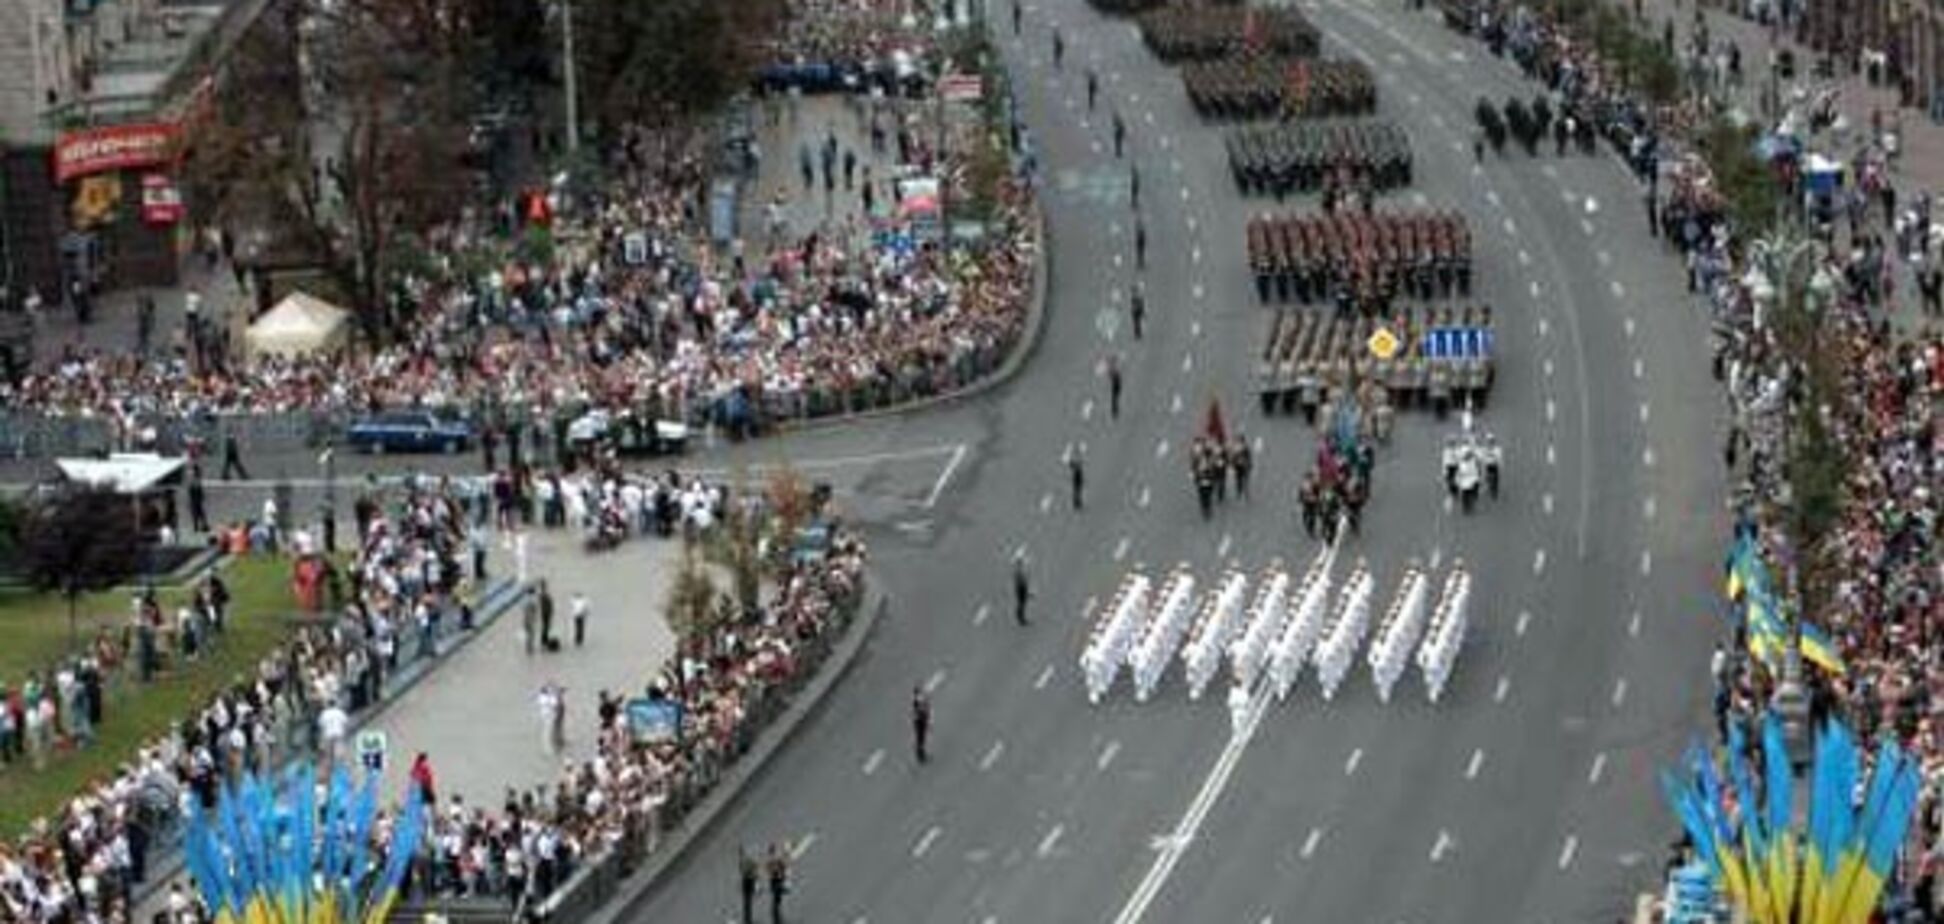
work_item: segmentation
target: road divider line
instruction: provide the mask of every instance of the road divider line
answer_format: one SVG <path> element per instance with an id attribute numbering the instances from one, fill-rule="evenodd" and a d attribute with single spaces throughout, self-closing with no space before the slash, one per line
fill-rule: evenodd
<path id="1" fill-rule="evenodd" d="M 1120 740 L 1116 739 L 1108 742 L 1096 759 L 1096 766 L 1097 772 L 1105 772 L 1112 763 L 1120 751 L 1121 747 Z"/>
<path id="2" fill-rule="evenodd" d="M 975 626 L 980 626 L 989 618 L 991 610 L 990 604 L 981 604 L 975 612 L 973 619 Z"/>
<path id="3" fill-rule="evenodd" d="M 1494 701 L 1497 703 L 1503 703 L 1508 696 L 1510 683 L 1508 676 L 1501 674 L 1497 680 L 1494 695 Z"/>
<path id="4" fill-rule="evenodd" d="M 1056 824 L 1040 841 L 1036 850 L 1036 856 L 1042 860 L 1051 856 L 1064 832 L 1064 824 Z"/>
<path id="5" fill-rule="evenodd" d="M 1517 619 L 1515 627 L 1515 635 L 1521 638 L 1525 634 L 1529 625 L 1531 618 L 1531 613 L 1528 611 L 1521 611 Z"/>
<path id="6" fill-rule="evenodd" d="M 1576 855 L 1578 847 L 1578 840 L 1576 835 L 1568 835 L 1562 847 L 1558 861 L 1558 868 L 1563 871 L 1570 867 Z"/>
<path id="7" fill-rule="evenodd" d="M 1467 765 L 1464 777 L 1468 780 L 1476 779 L 1482 767 L 1485 755 L 1482 749 L 1475 748 Z"/>
<path id="8" fill-rule="evenodd" d="M 875 750 L 867 757 L 862 766 L 863 774 L 869 776 L 874 774 L 881 764 L 886 755 L 884 749 L 880 748 Z"/>
<path id="9" fill-rule="evenodd" d="M 1629 626 L 1629 633 L 1631 637 L 1639 637 L 1642 620 L 1641 612 L 1637 610 L 1632 613 Z"/>
<path id="10" fill-rule="evenodd" d="M 1429 855 L 1430 862 L 1434 865 L 1440 863 L 1452 845 L 1452 839 L 1448 831 L 1440 828 Z"/>
<path id="11" fill-rule="evenodd" d="M 1354 776 L 1360 764 L 1364 754 L 1363 749 L 1359 747 L 1354 749 L 1349 755 L 1345 765 L 1344 771 L 1346 776 Z"/>
<path id="12" fill-rule="evenodd" d="M 933 693 L 942 686 L 946 678 L 947 672 L 942 668 L 934 671 L 926 681 L 924 686 L 925 690 L 928 694 Z"/>
<path id="13" fill-rule="evenodd" d="M 1055 666 L 1048 664 L 1034 681 L 1034 689 L 1043 689 L 1049 684 L 1055 673 Z"/>
<path id="14" fill-rule="evenodd" d="M 1611 697 L 1611 703 L 1616 708 L 1620 707 L 1624 702 L 1628 691 L 1628 683 L 1625 677 L 1617 679 Z"/>
<path id="15" fill-rule="evenodd" d="M 1003 741 L 995 741 L 992 746 L 980 760 L 979 767 L 981 772 L 989 771 L 1004 752 L 1005 746 Z"/>
<path id="16" fill-rule="evenodd" d="M 942 833 L 941 827 L 932 826 L 923 834 L 912 850 L 912 855 L 914 859 L 922 858 L 930 849 Z"/>
<path id="17" fill-rule="evenodd" d="M 1306 837 L 1299 852 L 1302 859 L 1308 859 L 1313 856 L 1324 834 L 1323 829 L 1319 827 L 1312 827 Z"/>
<path id="18" fill-rule="evenodd" d="M 1596 755 L 1589 770 L 1588 785 L 1597 785 L 1603 775 L 1607 760 L 1607 753 L 1603 751 Z"/>

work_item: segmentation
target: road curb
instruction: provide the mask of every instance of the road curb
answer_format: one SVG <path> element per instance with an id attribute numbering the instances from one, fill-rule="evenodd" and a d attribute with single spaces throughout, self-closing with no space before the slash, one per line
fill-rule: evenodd
<path id="1" fill-rule="evenodd" d="M 974 398 L 1010 382 L 1039 347 L 1046 321 L 1046 301 L 1053 269 L 1048 237 L 1048 223 L 1044 209 L 1038 201 L 1032 206 L 1035 248 L 1034 279 L 1028 301 L 1027 316 L 1021 340 L 997 370 L 960 389 L 894 405 L 843 414 L 792 420 L 778 424 L 774 433 L 802 433 L 878 419 L 911 415 Z"/>
<path id="2" fill-rule="evenodd" d="M 720 783 L 682 821 L 636 872 L 621 882 L 614 896 L 579 924 L 609 924 L 637 917 L 638 907 L 651 895 L 659 880 L 686 859 L 688 848 L 712 827 L 716 820 L 820 706 L 834 687 L 848 672 L 889 604 L 889 596 L 877 588 L 879 581 L 867 580 L 867 594 L 859 613 L 822 668 L 772 726 L 759 733 L 756 744 L 724 774 Z"/>

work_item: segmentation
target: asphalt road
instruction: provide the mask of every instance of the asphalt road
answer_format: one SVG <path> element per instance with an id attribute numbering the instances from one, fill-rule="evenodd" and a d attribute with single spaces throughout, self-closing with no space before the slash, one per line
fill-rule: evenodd
<path id="1" fill-rule="evenodd" d="M 869 532 L 894 604 L 848 679 L 631 919 L 706 923 L 736 916 L 735 848 L 788 839 L 797 855 L 792 920 L 904 922 L 1280 921 L 1547 922 L 1616 919 L 1651 882 L 1673 829 L 1651 776 L 1703 728 L 1715 558 L 1724 532 L 1715 389 L 1706 377 L 1706 323 L 1683 289 L 1677 261 L 1646 236 L 1639 190 L 1611 157 L 1470 160 L 1470 111 L 1478 95 L 1533 94 L 1513 69 L 1422 13 L 1385 0 L 1305 5 L 1335 54 L 1364 57 L 1381 76 L 1381 115 L 1404 124 L 1417 153 L 1417 184 L 1381 204 L 1460 208 L 1474 227 L 1477 295 L 1498 317 L 1499 383 L 1483 420 L 1507 449 L 1505 496 L 1467 518 L 1446 511 L 1436 481 L 1436 444 L 1448 426 L 1407 412 L 1379 462 L 1364 534 L 1347 541 L 1341 561 L 1368 560 L 1386 604 L 1406 561 L 1467 562 L 1474 575 L 1473 629 L 1444 702 L 1428 705 L 1413 673 L 1389 705 L 1379 704 L 1361 662 L 1334 702 L 1323 702 L 1310 676 L 1235 749 L 1220 694 L 1190 703 L 1173 671 L 1153 701 L 1135 705 L 1124 684 L 1100 707 L 1087 706 L 1076 667 L 1090 602 L 1108 598 L 1127 569 L 1189 563 L 1205 582 L 1228 563 L 1254 574 L 1276 558 L 1298 571 L 1319 551 L 1297 528 L 1293 494 L 1317 441 L 1294 417 L 1260 418 L 1248 382 L 1267 322 L 1243 260 L 1244 219 L 1272 205 L 1236 195 L 1217 132 L 1195 118 L 1174 75 L 1147 55 L 1130 23 L 1101 18 L 1079 0 L 1036 0 L 1016 41 L 1005 2 L 990 4 L 1044 167 L 1053 264 L 1046 335 L 1036 356 L 1008 386 L 948 408 L 701 453 L 700 465 L 730 473 L 788 460 L 834 486 Z M 1260 445 L 1253 500 L 1229 503 L 1207 524 L 1197 514 L 1183 450 L 1212 398 Z M 1123 298 L 1134 275 L 1127 163 L 1139 163 L 1149 245 L 1147 338 L 1132 342 Z M 931 765 L 912 761 L 907 706 L 914 686 L 930 687 L 936 720 Z M 1031 627 L 1012 624 L 1009 559 L 1024 549 L 1035 581 Z M 1068 510 L 1064 450 L 1085 444 L 1088 482 L 1085 512 Z M 1111 420 L 1100 361 L 1119 352 L 1127 388 L 1120 418 Z M 211 489 L 218 510 L 253 510 L 269 483 Z M 315 477 L 313 459 L 251 460 L 261 477 Z M 1113 159 L 1106 109 L 1125 112 L 1132 131 L 1128 162 Z M 1086 112 L 1083 67 L 1102 76 L 1101 112 Z M 341 497 L 366 468 L 400 463 L 343 459 Z M 1050 66 L 1052 25 L 1068 42 L 1064 74 Z M 476 459 L 427 460 L 428 470 L 476 470 Z"/>
<path id="2" fill-rule="evenodd" d="M 1300 570 L 1318 550 L 1296 528 L 1292 495 L 1316 440 L 1295 418 L 1261 419 L 1246 392 L 1265 320 L 1243 262 L 1243 219 L 1268 204 L 1236 197 L 1217 134 L 1192 115 L 1175 76 L 1146 55 L 1131 24 L 1100 18 L 1078 0 L 1028 4 L 1023 43 L 999 27 L 1045 167 L 1053 260 L 1048 330 L 1038 356 L 1009 387 L 957 409 L 815 436 L 761 451 L 834 456 L 943 445 L 969 446 L 931 505 L 883 503 L 875 553 L 894 597 L 891 615 L 832 699 L 631 919 L 719 922 L 736 915 L 735 847 L 788 838 L 796 850 L 795 921 L 1608 921 L 1652 883 L 1672 830 L 1652 778 L 1703 726 L 1715 559 L 1723 531 L 1715 390 L 1707 379 L 1705 322 L 1683 289 L 1677 261 L 1647 236 L 1639 189 L 1611 157 L 1470 160 L 1470 112 L 1478 94 L 1534 93 L 1511 68 L 1417 10 L 1344 1 L 1304 7 L 1338 54 L 1364 57 L 1382 76 L 1382 115 L 1405 124 L 1418 155 L 1417 185 L 1383 204 L 1459 207 L 1474 226 L 1479 300 L 1496 307 L 1502 372 L 1484 422 L 1508 452 L 1505 496 L 1468 518 L 1446 512 L 1435 481 L 1439 425 L 1417 412 L 1400 416 L 1394 444 L 1381 455 L 1365 531 L 1342 554 L 1369 560 L 1386 603 L 1407 560 L 1466 561 L 1474 572 L 1473 630 L 1444 702 L 1429 706 L 1413 674 L 1383 706 L 1360 668 L 1330 704 L 1307 676 L 1289 702 L 1270 706 L 1246 747 L 1224 762 L 1230 722 L 1219 695 L 1190 703 L 1173 673 L 1152 702 L 1135 705 L 1124 684 L 1100 707 L 1087 706 L 1075 666 L 1089 601 L 1107 598 L 1128 568 L 1189 562 L 1206 581 L 1227 561 L 1254 573 L 1275 557 Z M 1253 502 L 1229 504 L 1207 525 L 1197 515 L 1182 450 L 1212 396 L 1262 445 Z M 1113 161 L 1105 108 L 1128 115 L 1149 235 L 1149 334 L 1131 343 L 1118 298 L 1133 275 L 1125 164 Z M 911 760 L 907 701 L 916 685 L 931 687 L 936 719 L 932 764 Z M 1023 547 L 1037 583 L 1030 628 L 1011 623 L 1007 559 Z M 1087 508 L 1069 511 L 1061 453 L 1071 441 L 1087 444 Z M 1099 359 L 1118 350 L 1128 383 L 1122 415 L 1110 421 Z M 1102 113 L 1086 113 L 1082 66 L 1102 75 Z M 1051 71 L 1050 24 L 1067 39 L 1065 73 Z M 1191 839 L 1168 841 L 1186 815 L 1200 818 Z"/>

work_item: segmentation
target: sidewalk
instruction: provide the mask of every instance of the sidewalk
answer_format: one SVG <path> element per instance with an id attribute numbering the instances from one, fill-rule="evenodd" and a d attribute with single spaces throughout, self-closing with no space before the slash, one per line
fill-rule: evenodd
<path id="1" fill-rule="evenodd" d="M 157 306 L 150 351 L 159 354 L 170 352 L 184 340 L 184 307 L 189 291 L 200 293 L 202 317 L 216 324 L 235 322 L 234 334 L 239 338 L 252 304 L 248 293 L 239 288 L 227 262 L 212 269 L 199 253 L 183 259 L 180 285 L 172 288 L 130 288 L 106 292 L 95 300 L 92 324 L 80 326 L 73 312 L 55 299 L 43 305 L 34 323 L 34 361 L 36 370 L 51 369 L 69 347 L 99 349 L 118 355 L 134 353 L 138 340 L 138 307 L 143 296 L 154 296 Z"/>
<path id="2" fill-rule="evenodd" d="M 1777 82 L 1776 90 L 1786 106 L 1793 89 L 1804 88 L 1812 98 L 1821 88 L 1837 89 L 1837 109 L 1849 126 L 1844 138 L 1835 138 L 1826 129 L 1809 145 L 1830 156 L 1848 159 L 1871 141 L 1872 114 L 1879 113 L 1884 130 L 1898 130 L 1900 154 L 1890 171 L 1901 201 L 1912 201 L 1921 190 L 1944 195 L 1944 126 L 1929 119 L 1923 110 L 1900 108 L 1895 86 L 1871 87 L 1863 74 L 1850 75 L 1846 65 L 1839 61 L 1835 81 L 1816 80 L 1811 73 L 1817 56 L 1812 50 L 1793 42 L 1790 27 L 1778 28 L 1773 42 L 1770 27 L 1713 6 L 1702 6 L 1710 40 L 1717 49 L 1725 39 L 1741 50 L 1742 83 L 1731 96 L 1750 116 L 1762 116 L 1762 93 L 1769 83 L 1771 53 L 1790 49 L 1794 55 L 1794 79 Z M 1694 0 L 1637 0 L 1648 34 L 1659 37 L 1670 18 L 1675 26 L 1677 52 L 1684 66 L 1694 27 Z"/>
<path id="3" fill-rule="evenodd" d="M 412 759 L 420 750 L 430 755 L 440 800 L 462 794 L 467 804 L 498 809 L 508 788 L 551 790 L 565 761 L 584 761 L 595 753 L 595 710 L 600 690 L 626 698 L 639 697 L 675 649 L 674 637 L 663 616 L 664 596 L 681 564 L 681 542 L 637 537 L 606 553 L 584 553 L 579 530 L 530 530 L 532 576 L 547 581 L 556 605 L 554 632 L 563 645 L 560 653 L 528 655 L 523 649 L 521 608 L 506 613 L 434 675 L 376 715 L 363 728 L 385 732 L 390 746 L 380 791 L 388 797 L 403 791 Z M 561 756 L 546 751 L 536 694 L 549 681 L 567 687 L 567 747 Z M 575 591 L 585 592 L 591 605 L 586 647 L 574 647 L 570 603 Z M 493 564 L 510 569 L 513 555 L 494 547 Z"/>

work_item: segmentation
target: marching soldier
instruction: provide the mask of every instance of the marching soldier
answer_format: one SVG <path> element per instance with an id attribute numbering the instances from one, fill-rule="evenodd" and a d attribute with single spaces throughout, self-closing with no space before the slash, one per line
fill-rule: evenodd
<path id="1" fill-rule="evenodd" d="M 1249 477 L 1252 470 L 1252 450 L 1245 436 L 1238 432 L 1231 442 L 1228 452 L 1228 464 L 1234 475 L 1238 498 L 1246 498 L 1248 494 Z"/>
<path id="2" fill-rule="evenodd" d="M 1206 456 L 1216 502 L 1225 503 L 1227 496 L 1227 480 L 1229 465 L 1228 454 L 1225 447 L 1211 438 L 1207 444 Z"/>
<path id="3" fill-rule="evenodd" d="M 1205 521 L 1211 517 L 1215 490 L 1215 485 L 1207 438 L 1198 436 L 1192 445 L 1190 454 L 1191 466 L 1191 476 L 1194 482 L 1202 515 Z"/>
<path id="4" fill-rule="evenodd" d="M 743 924 L 754 924 L 754 903 L 759 882 L 760 871 L 757 861 L 748 851 L 746 847 L 739 847 L 739 866 Z"/>
<path id="5" fill-rule="evenodd" d="M 771 843 L 767 865 L 772 911 L 772 921 L 776 924 L 782 924 L 783 920 L 782 906 L 784 897 L 788 890 L 788 856 L 780 844 Z"/>

